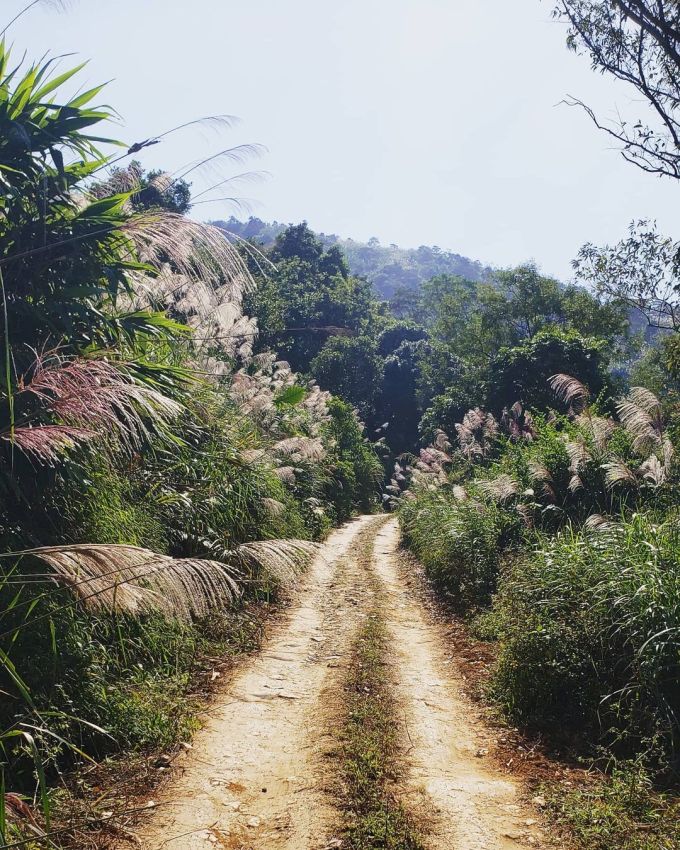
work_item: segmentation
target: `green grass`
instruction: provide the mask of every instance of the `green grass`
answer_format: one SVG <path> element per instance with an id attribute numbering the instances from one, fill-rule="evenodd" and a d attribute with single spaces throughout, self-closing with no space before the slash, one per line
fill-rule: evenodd
<path id="1" fill-rule="evenodd" d="M 373 611 L 358 635 L 353 650 L 351 667 L 346 686 L 348 697 L 342 756 L 347 798 L 345 802 L 345 837 L 347 850 L 373 850 L 378 847 L 394 850 L 421 850 L 422 846 L 416 826 L 390 790 L 398 778 L 398 746 L 394 704 L 386 676 L 387 637 L 380 613 Z"/>
<path id="2" fill-rule="evenodd" d="M 638 515 L 618 524 L 613 532 L 590 532 L 567 528 L 556 537 L 544 539 L 534 552 L 511 565 L 504 575 L 496 601 L 502 650 L 493 683 L 496 697 L 515 721 L 562 737 L 565 729 L 591 755 L 602 745 L 619 758 L 630 759 L 645 755 L 647 767 L 677 776 L 680 733 L 680 536 L 675 518 L 658 524 L 650 517 Z"/>
<path id="3" fill-rule="evenodd" d="M 545 793 L 551 815 L 564 828 L 578 850 L 662 850 L 676 850 L 680 845 L 680 799 L 653 791 L 650 779 L 638 766 L 614 770 L 611 778 L 603 778 L 587 788 L 570 789 L 554 785 L 546 788 Z"/>

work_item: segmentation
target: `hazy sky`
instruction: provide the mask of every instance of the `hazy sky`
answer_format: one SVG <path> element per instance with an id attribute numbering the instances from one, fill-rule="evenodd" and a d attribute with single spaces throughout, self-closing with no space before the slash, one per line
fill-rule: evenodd
<path id="1" fill-rule="evenodd" d="M 550 19 L 551 0 L 144 0 L 76 0 L 66 13 L 37 7 L 10 31 L 17 48 L 36 58 L 44 52 L 72 52 L 91 60 L 83 75 L 89 84 L 112 80 L 103 99 L 119 110 L 123 123 L 114 134 L 130 143 L 204 114 L 227 113 L 241 117 L 240 126 L 224 135 L 185 130 L 145 153 L 144 164 L 172 170 L 234 143 L 259 142 L 269 151 L 248 167 L 269 171 L 266 182 L 239 187 L 238 193 L 258 201 L 253 213 L 263 218 L 296 222 L 305 219 L 316 229 L 364 240 L 372 236 L 407 247 L 431 243 L 498 266 L 534 259 L 548 272 L 568 278 L 571 260 L 582 243 L 617 240 L 632 218 L 653 217 L 670 235 L 679 236 L 675 218 L 680 187 L 645 174 L 625 162 L 580 111 L 558 104 L 568 93 L 580 97 L 610 116 L 618 108 L 638 111 L 625 88 L 592 72 L 586 59 L 571 55 L 564 46 L 564 27 Z M 223 202 L 195 208 L 202 218 L 225 218 L 233 211 Z M 1 0 L 6 21 L 23 3 Z"/>

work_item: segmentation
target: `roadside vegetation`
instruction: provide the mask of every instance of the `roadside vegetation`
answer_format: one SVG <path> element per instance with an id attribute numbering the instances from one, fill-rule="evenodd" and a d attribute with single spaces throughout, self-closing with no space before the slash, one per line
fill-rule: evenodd
<path id="1" fill-rule="evenodd" d="M 581 847 L 668 850 L 677 844 L 680 735 L 680 244 L 643 219 L 614 246 L 583 245 L 574 262 L 575 282 L 565 286 L 530 263 L 494 270 L 430 248 L 410 253 L 349 247 L 351 266 L 338 239 L 320 238 L 304 223 L 268 230 L 203 223 L 192 217 L 192 183 L 205 165 L 220 172 L 207 194 L 222 196 L 231 164 L 246 162 L 260 153 L 257 144 L 227 148 L 170 173 L 143 166 L 146 149 L 196 125 L 229 131 L 228 116 L 207 116 L 138 142 L 109 139 L 114 118 L 102 87 L 82 90 L 81 67 L 67 68 L 55 58 L 23 60 L 1 40 L 0 51 L 0 845 L 78 846 L 77 824 L 64 821 L 62 797 L 86 764 L 117 754 L 151 755 L 185 743 L 197 725 L 196 686 L 214 658 L 228 658 L 257 645 L 267 611 L 285 595 L 330 529 L 358 513 L 397 510 L 405 539 L 453 610 L 497 650 L 487 694 L 512 725 L 592 767 L 594 781 L 583 788 L 545 788 L 547 807 Z M 635 166 L 668 179 L 680 179 L 680 14 L 675 3 L 562 1 L 554 15 L 568 26 L 568 46 L 635 90 L 655 118 L 604 125 L 586 104 L 576 102 Z M 352 849 L 420 847 L 417 830 L 390 794 L 399 757 L 384 661 L 388 649 L 378 605 L 354 642 L 342 769 L 347 790 L 346 840 Z M 378 264 L 376 281 L 360 275 Z"/>
<path id="2" fill-rule="evenodd" d="M 451 407 L 436 404 L 421 424 L 427 447 L 397 460 L 386 496 L 398 511 L 406 544 L 419 556 L 433 582 L 476 637 L 494 642 L 496 660 L 485 692 L 510 722 L 551 750 L 578 759 L 591 768 L 591 781 L 580 788 L 548 784 L 544 790 L 549 808 L 579 848 L 611 846 L 663 850 L 677 845 L 680 732 L 680 569 L 678 448 L 678 243 L 660 235 L 653 224 L 641 220 L 617 246 L 584 246 L 573 264 L 578 279 L 589 284 L 605 309 L 625 308 L 629 331 L 642 319 L 643 336 L 602 333 L 606 325 L 591 326 L 587 345 L 561 331 L 564 348 L 555 357 L 554 312 L 544 299 L 530 316 L 544 328 L 512 352 L 505 348 L 501 371 L 487 373 L 467 411 L 450 419 Z M 569 48 L 589 56 L 594 67 L 631 85 L 664 121 L 605 123 L 585 104 L 577 102 L 599 127 L 620 143 L 625 158 L 645 170 L 677 180 L 680 155 L 676 137 L 678 60 L 667 39 L 672 29 L 677 44 L 678 13 L 674 4 L 558 2 L 554 16 L 567 23 Z M 477 336 L 477 326 L 461 311 L 458 322 Z"/>
<path id="3" fill-rule="evenodd" d="M 294 580 L 330 528 L 357 512 L 378 507 L 383 469 L 353 409 L 295 372 L 272 351 L 252 352 L 256 323 L 243 313 L 243 298 L 255 286 L 247 264 L 268 261 L 234 247 L 220 231 L 189 218 L 189 167 L 176 176 L 146 171 L 132 157 L 161 137 L 128 147 L 105 138 L 113 111 L 100 105 L 102 89 L 79 90 L 79 68 L 63 71 L 51 58 L 25 63 L 0 42 L 0 267 L 2 358 L 0 385 L 0 680 L 0 786 L 0 844 L 49 832 L 55 824 L 51 790 L 64 771 L 110 753 L 154 751 L 186 739 L 196 725 L 196 708 L 187 698 L 204 657 L 233 654 L 256 641 L 263 610 Z M 256 147 L 241 147 L 220 155 L 225 164 L 254 155 Z M 203 121 L 226 129 L 228 121 L 217 116 Z M 33 814 L 21 796 L 39 801 Z"/>

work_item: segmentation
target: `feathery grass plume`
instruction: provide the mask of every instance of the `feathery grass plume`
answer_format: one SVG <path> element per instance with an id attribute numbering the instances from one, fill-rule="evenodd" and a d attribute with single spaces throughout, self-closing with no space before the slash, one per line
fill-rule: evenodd
<path id="1" fill-rule="evenodd" d="M 420 460 L 430 466 L 436 465 L 440 466 L 445 463 L 451 463 L 451 458 L 449 455 L 433 446 L 429 446 L 420 450 Z"/>
<path id="2" fill-rule="evenodd" d="M 435 439 L 433 445 L 437 450 L 447 453 L 450 453 L 453 447 L 446 432 L 438 428 L 435 432 Z"/>
<path id="3" fill-rule="evenodd" d="M 501 429 L 508 435 L 513 442 L 528 441 L 532 440 L 534 436 L 533 420 L 530 413 L 526 410 L 520 402 L 516 402 L 509 408 L 504 408 L 501 415 L 499 432 Z"/>
<path id="4" fill-rule="evenodd" d="M 295 468 L 291 466 L 282 466 L 274 469 L 273 471 L 277 478 L 285 484 L 292 486 L 296 484 Z"/>
<path id="5" fill-rule="evenodd" d="M 565 439 L 564 443 L 566 451 L 570 461 L 569 470 L 576 475 L 586 464 L 590 463 L 593 459 L 586 445 L 581 439 L 573 440 Z"/>
<path id="6" fill-rule="evenodd" d="M 638 474 L 641 474 L 644 480 L 655 487 L 661 486 L 666 480 L 666 470 L 664 466 L 657 456 L 653 454 L 641 464 L 638 470 Z"/>
<path id="7" fill-rule="evenodd" d="M 590 395 L 588 388 L 581 382 L 577 379 L 567 374 L 561 373 L 552 376 L 549 380 L 549 384 L 558 399 L 568 405 L 575 412 L 580 412 L 584 409 L 588 402 Z"/>
<path id="8" fill-rule="evenodd" d="M 515 510 L 519 515 L 523 524 L 527 528 L 534 528 L 534 517 L 532 508 L 524 503 L 520 502 L 515 505 Z"/>
<path id="9" fill-rule="evenodd" d="M 326 451 L 323 445 L 319 439 L 315 438 L 300 436 L 286 438 L 279 441 L 273 446 L 274 453 L 278 455 L 290 456 L 293 461 L 300 461 L 304 460 L 313 461 L 320 461 L 324 459 L 326 455 Z"/>
<path id="10" fill-rule="evenodd" d="M 591 436 L 595 447 L 600 452 L 604 452 L 610 439 L 616 428 L 616 424 L 612 419 L 588 414 L 579 414 L 574 421 Z"/>
<path id="11" fill-rule="evenodd" d="M 455 500 L 460 502 L 468 500 L 468 494 L 464 487 L 460 485 L 454 485 L 451 491 L 453 496 Z"/>
<path id="12" fill-rule="evenodd" d="M 664 468 L 668 474 L 670 470 L 675 452 L 673 444 L 668 437 L 664 437 L 662 447 L 663 460 Z"/>
<path id="13" fill-rule="evenodd" d="M 7 554 L 1 557 L 32 557 L 48 566 L 53 580 L 67 587 L 88 610 L 125 613 L 135 617 L 155 612 L 184 621 L 205 616 L 212 611 L 230 604 L 240 595 L 239 572 L 236 567 L 212 560 L 196 559 L 175 559 L 136 546 L 124 545 L 71 544 L 60 546 L 43 547 Z"/>
<path id="14" fill-rule="evenodd" d="M 619 417 L 623 425 L 633 440 L 633 448 L 639 452 L 662 448 L 664 431 L 664 420 L 661 402 L 652 392 L 642 387 L 633 387 L 627 397 L 619 400 L 616 406 Z"/>
<path id="15" fill-rule="evenodd" d="M 519 490 L 517 482 L 509 475 L 504 473 L 492 479 L 476 482 L 481 493 L 502 504 L 506 502 L 518 494 Z"/>
<path id="16" fill-rule="evenodd" d="M 543 481 L 541 487 L 541 493 L 544 499 L 550 503 L 554 504 L 557 500 L 557 494 L 555 489 L 549 481 Z"/>
<path id="17" fill-rule="evenodd" d="M 44 465 L 55 466 L 70 451 L 82 445 L 95 436 L 95 432 L 70 426 L 56 425 L 38 425 L 32 426 L 21 426 L 14 429 L 13 433 L 0 435 L 0 439 L 15 445 L 27 456 Z"/>
<path id="18" fill-rule="evenodd" d="M 602 465 L 605 475 L 605 484 L 608 489 L 612 489 L 619 486 L 638 486 L 638 480 L 635 474 L 622 459 L 614 458 Z"/>
<path id="19" fill-rule="evenodd" d="M 569 492 L 574 493 L 578 492 L 584 489 L 584 485 L 582 479 L 578 474 L 574 473 L 571 477 L 568 483 L 568 488 Z"/>
<path id="20" fill-rule="evenodd" d="M 5 26 L 0 32 L 0 38 L 2 38 L 12 25 L 32 9 L 38 6 L 42 6 L 51 7 L 58 11 L 64 10 L 71 4 L 72 0 L 32 0 L 32 2 L 27 2 L 14 16 Z"/>
<path id="21" fill-rule="evenodd" d="M 131 240 L 139 257 L 159 271 L 169 263 L 175 272 L 193 283 L 203 284 L 220 289 L 223 298 L 240 303 L 243 295 L 253 289 L 254 281 L 243 256 L 221 229 L 212 225 L 196 221 L 181 215 L 164 210 L 151 210 L 132 215 L 122 226 L 123 233 Z"/>
<path id="22" fill-rule="evenodd" d="M 285 406 L 285 411 L 276 402 L 282 392 L 291 387 L 300 386 L 300 379 L 285 361 L 276 361 L 276 356 L 268 352 L 254 356 L 249 368 L 239 369 L 232 377 L 229 393 L 231 397 L 243 412 L 252 416 L 264 430 L 272 436 L 301 432 L 313 437 L 321 437 L 324 424 L 330 421 L 328 404 L 331 398 L 330 393 L 323 391 L 313 381 L 307 385 L 304 397 L 298 404 Z"/>
<path id="23" fill-rule="evenodd" d="M 619 526 L 609 518 L 601 514 L 596 513 L 590 515 L 585 521 L 584 528 L 593 531 L 606 531 L 614 529 Z"/>
<path id="24" fill-rule="evenodd" d="M 496 419 L 491 412 L 487 412 L 482 428 L 483 434 L 487 440 L 491 440 L 500 434 L 500 429 Z"/>
<path id="25" fill-rule="evenodd" d="M 462 453 L 468 460 L 472 460 L 477 457 L 482 457 L 484 453 L 482 443 L 477 439 L 477 434 L 484 426 L 486 422 L 486 416 L 480 408 L 475 408 L 468 411 L 464 416 L 462 422 L 455 425 L 459 447 Z"/>
<path id="26" fill-rule="evenodd" d="M 135 451 L 153 434 L 164 432 L 183 409 L 181 405 L 156 390 L 136 383 L 116 365 L 102 359 L 62 358 L 57 355 L 37 359 L 30 376 L 21 380 L 15 396 L 18 405 L 24 397 L 29 404 L 38 403 L 15 428 L 0 432 L 0 438 L 9 441 L 14 440 L 19 448 L 26 448 L 29 453 L 54 459 L 54 454 L 68 447 L 68 437 L 75 445 L 96 434 L 111 434 L 126 451 Z M 60 428 L 46 427 L 40 420 L 46 416 L 55 417 L 62 423 Z M 52 452 L 47 444 L 52 440 Z"/>
<path id="27" fill-rule="evenodd" d="M 308 564 L 310 560 L 322 552 L 322 546 L 317 543 L 295 539 L 278 539 L 252 542 L 240 545 L 236 551 L 242 564 L 259 569 L 283 586 L 290 586 Z"/>
<path id="28" fill-rule="evenodd" d="M 285 505 L 277 499 L 266 497 L 263 500 L 263 506 L 270 516 L 279 517 L 285 512 Z"/>
<path id="29" fill-rule="evenodd" d="M 551 482 L 553 481 L 552 473 L 544 463 L 536 459 L 531 459 L 528 463 L 528 469 L 530 478 L 534 481 Z"/>

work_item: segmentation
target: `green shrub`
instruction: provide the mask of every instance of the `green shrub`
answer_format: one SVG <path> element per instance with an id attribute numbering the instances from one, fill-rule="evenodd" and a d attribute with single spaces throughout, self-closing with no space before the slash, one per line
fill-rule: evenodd
<path id="1" fill-rule="evenodd" d="M 410 547 L 422 562 L 428 574 L 459 610 L 473 609 L 488 605 L 496 586 L 504 550 L 519 537 L 520 529 L 520 516 L 492 503 L 482 503 L 472 499 L 460 502 L 454 500 L 448 493 L 423 491 L 413 498 L 402 500 L 398 511 L 406 545 Z"/>
<path id="2" fill-rule="evenodd" d="M 367 513 L 377 510 L 384 473 L 383 467 L 372 446 L 364 436 L 362 428 L 349 404 L 334 397 L 328 404 L 331 419 L 326 428 L 327 436 L 334 442 L 336 459 L 331 471 L 332 476 L 326 491 L 326 498 L 334 505 L 336 521 L 341 522 L 350 517 L 355 508 Z"/>
<path id="3" fill-rule="evenodd" d="M 566 728 L 592 745 L 601 744 L 626 755 L 645 751 L 652 761 L 677 764 L 680 741 L 680 531 L 674 518 L 656 526 L 649 517 L 634 515 L 631 520 L 602 531 L 565 529 L 552 539 L 545 539 L 537 551 L 512 565 L 502 579 L 497 602 L 503 644 L 494 681 L 495 694 L 515 720 L 558 733 Z"/>

